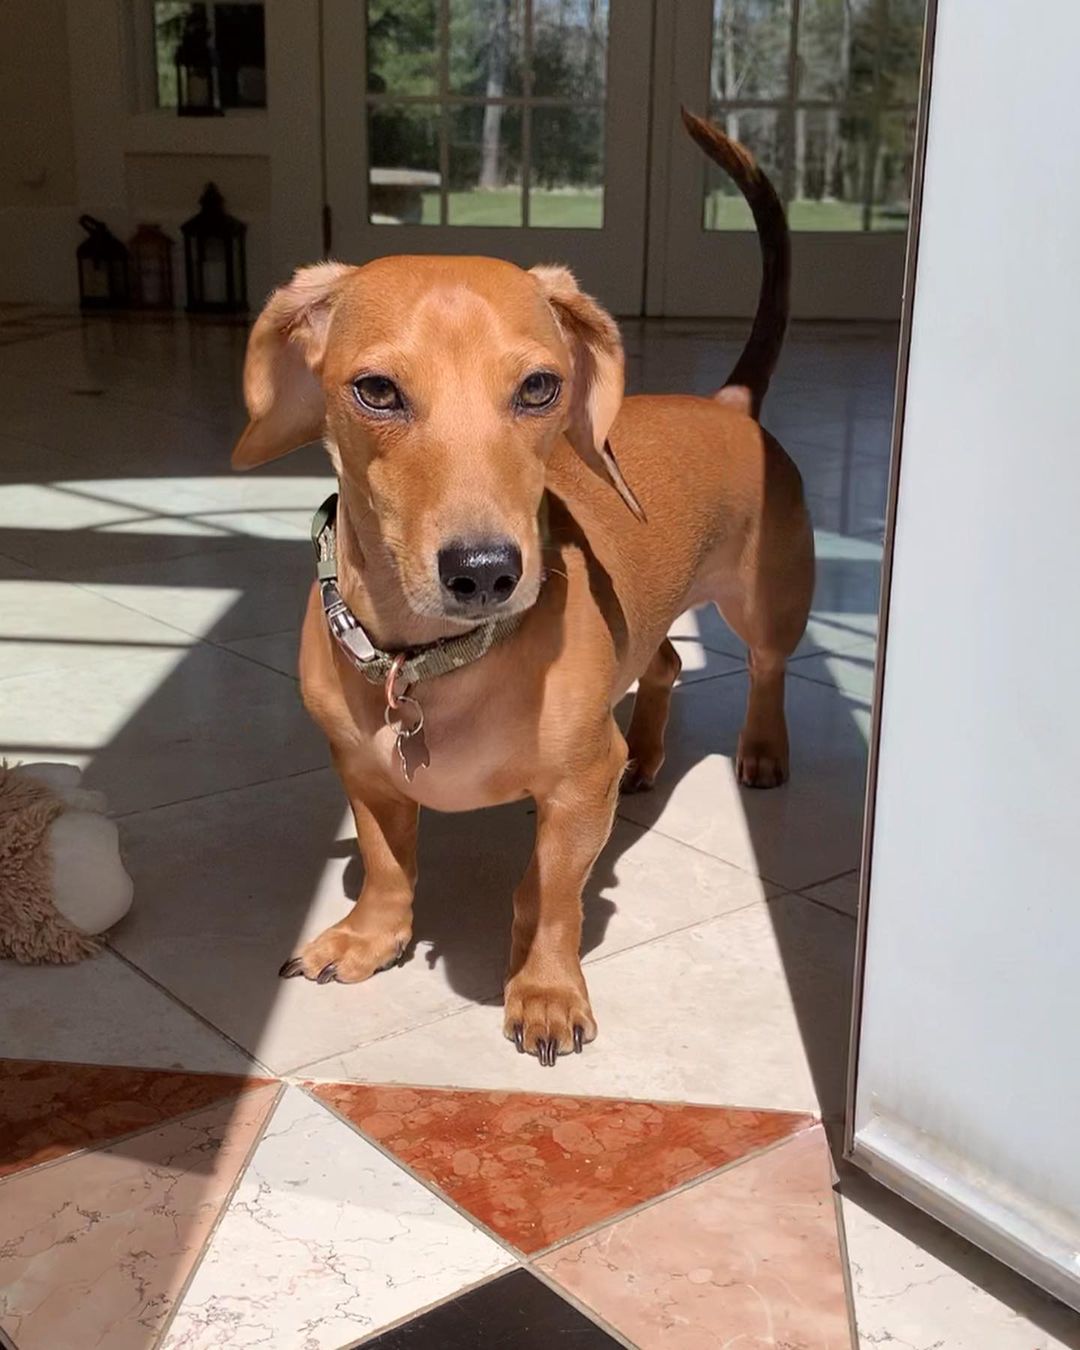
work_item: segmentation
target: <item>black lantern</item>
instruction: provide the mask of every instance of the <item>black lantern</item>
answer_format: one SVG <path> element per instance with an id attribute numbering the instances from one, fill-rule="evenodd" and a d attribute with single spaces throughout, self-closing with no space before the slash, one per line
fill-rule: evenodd
<path id="1" fill-rule="evenodd" d="M 172 241 L 156 224 L 140 224 L 129 242 L 134 303 L 141 308 L 167 309 L 173 306 Z"/>
<path id="2" fill-rule="evenodd" d="M 214 184 L 209 183 L 200 198 L 200 211 L 183 224 L 188 312 L 244 312 L 247 308 L 245 244 L 246 225 L 225 212 L 223 196 Z"/>
<path id="3" fill-rule="evenodd" d="M 102 221 L 84 213 L 78 220 L 88 237 L 77 247 L 77 258 L 80 304 L 83 309 L 123 309 L 130 303 L 129 262 L 128 251 Z"/>
<path id="4" fill-rule="evenodd" d="M 221 114 L 217 58 L 210 35 L 204 6 L 198 6 L 189 11 L 175 56 L 177 95 L 177 113 L 182 116 L 212 116 Z"/>

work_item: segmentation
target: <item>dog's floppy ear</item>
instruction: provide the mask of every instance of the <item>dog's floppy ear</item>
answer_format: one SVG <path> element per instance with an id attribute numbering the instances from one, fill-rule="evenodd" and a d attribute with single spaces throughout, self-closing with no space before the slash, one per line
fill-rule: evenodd
<path id="1" fill-rule="evenodd" d="M 333 302 L 340 281 L 351 269 L 343 264 L 327 262 L 298 270 L 291 281 L 271 294 L 249 335 L 243 379 L 245 401 L 250 421 L 232 452 L 232 467 L 245 470 L 283 455 L 320 436 L 325 418 L 325 402 L 319 377 Z"/>
<path id="2" fill-rule="evenodd" d="M 643 509 L 622 475 L 607 439 L 624 394 L 624 353 L 616 321 L 593 299 L 582 292 L 570 270 L 559 266 L 535 266 L 531 270 L 551 308 L 570 353 L 573 365 L 566 437 L 591 469 L 608 479 L 638 520 L 645 520 Z"/>

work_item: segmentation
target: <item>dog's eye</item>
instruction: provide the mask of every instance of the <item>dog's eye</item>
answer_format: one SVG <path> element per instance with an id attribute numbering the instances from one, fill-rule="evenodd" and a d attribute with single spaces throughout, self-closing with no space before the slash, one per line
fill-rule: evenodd
<path id="1" fill-rule="evenodd" d="M 357 401 L 366 409 L 377 412 L 386 412 L 400 410 L 404 405 L 399 391 L 396 386 L 389 378 L 376 375 L 369 375 L 354 379 L 352 387 Z"/>
<path id="2" fill-rule="evenodd" d="M 561 381 L 557 375 L 546 371 L 536 371 L 526 377 L 519 388 L 516 400 L 520 407 L 528 409 L 537 409 L 546 407 L 554 402 L 560 391 Z"/>

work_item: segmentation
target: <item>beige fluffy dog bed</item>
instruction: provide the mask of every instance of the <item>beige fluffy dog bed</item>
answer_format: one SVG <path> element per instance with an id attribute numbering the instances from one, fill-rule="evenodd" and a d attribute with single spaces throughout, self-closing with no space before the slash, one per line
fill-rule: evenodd
<path id="1" fill-rule="evenodd" d="M 98 935 L 118 921 L 130 908 L 133 887 L 120 856 L 118 828 L 106 815 L 103 795 L 80 788 L 81 773 L 74 765 L 36 764 L 12 768 L 0 764 L 0 955 L 25 963 L 72 963 L 96 952 L 101 944 Z"/>

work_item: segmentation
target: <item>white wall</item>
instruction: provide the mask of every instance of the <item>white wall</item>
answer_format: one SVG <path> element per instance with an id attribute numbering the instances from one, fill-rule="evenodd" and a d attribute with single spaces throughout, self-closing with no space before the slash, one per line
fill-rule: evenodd
<path id="1" fill-rule="evenodd" d="M 1076 134 L 1080 8 L 1075 0 L 939 0 L 939 5 L 885 667 L 857 1093 L 856 1144 L 903 1188 L 971 1232 L 1065 1296 L 1080 1297 L 1080 1054 L 1080 463 L 1080 241 L 1080 135 Z"/>

